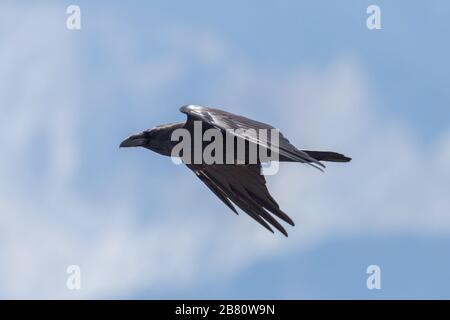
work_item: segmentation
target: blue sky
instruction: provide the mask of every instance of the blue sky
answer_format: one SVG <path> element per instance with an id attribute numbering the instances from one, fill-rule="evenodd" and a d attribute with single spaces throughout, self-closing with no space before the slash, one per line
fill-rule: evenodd
<path id="1" fill-rule="evenodd" d="M 448 42 L 450 5 L 444 1 L 428 2 L 388 1 L 319 1 L 243 2 L 179 1 L 91 2 L 10 2 L 0 4 L 0 72 L 1 146 L 4 151 L 0 169 L 0 298 L 268 298 L 272 299 L 349 298 L 450 298 L 449 264 L 450 192 L 449 62 L 450 46 Z M 349 165 L 329 165 L 325 175 L 305 167 L 289 164 L 282 166 L 279 174 L 268 178 L 269 188 L 283 208 L 296 222 L 296 228 L 289 228 L 289 239 L 267 233 L 243 213 L 236 218 L 184 167 L 175 167 L 170 160 L 143 150 L 118 150 L 118 143 L 129 134 L 162 123 L 184 120 L 177 108 L 188 103 L 216 106 L 276 125 L 299 147 L 336 150 L 354 157 Z M 70 31 L 65 28 L 66 6 L 77 3 L 81 9 L 82 30 Z M 82 274 L 82 290 L 70 291 L 65 287 L 67 265 L 79 264 Z M 381 266 L 382 290 L 366 289 L 366 267 L 372 264 Z M 381 8 L 382 30 L 366 29 L 366 7 L 375 3 Z"/>

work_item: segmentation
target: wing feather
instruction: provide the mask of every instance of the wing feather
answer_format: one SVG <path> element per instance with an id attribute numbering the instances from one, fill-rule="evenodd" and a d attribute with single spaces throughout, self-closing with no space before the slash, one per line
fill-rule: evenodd
<path id="1" fill-rule="evenodd" d="M 187 124 L 195 120 L 200 121 L 224 131 L 233 130 L 232 134 L 237 137 L 246 139 L 254 143 L 264 147 L 274 147 L 269 140 L 260 136 L 256 137 L 243 133 L 238 133 L 234 130 L 241 129 L 247 130 L 250 129 L 256 129 L 254 130 L 264 129 L 268 130 L 275 129 L 273 126 L 257 121 L 221 110 L 207 107 L 190 105 L 187 105 L 180 108 L 180 111 L 188 116 Z M 279 154 L 292 160 L 308 164 L 322 171 L 322 168 L 326 168 L 323 164 L 306 153 L 298 149 L 286 139 L 280 131 L 279 133 Z"/>
<path id="2" fill-rule="evenodd" d="M 278 205 L 269 193 L 264 176 L 260 174 L 261 167 L 260 164 L 248 165 L 187 165 L 208 187 L 218 197 L 230 208 L 236 212 L 232 203 L 236 205 L 268 230 L 273 232 L 271 225 L 288 237 L 287 232 L 272 214 L 278 217 L 288 223 L 294 225 L 289 216 L 280 210 Z"/>

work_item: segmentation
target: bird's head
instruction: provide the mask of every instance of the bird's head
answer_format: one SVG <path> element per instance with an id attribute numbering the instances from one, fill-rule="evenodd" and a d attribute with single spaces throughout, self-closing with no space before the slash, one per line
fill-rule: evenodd
<path id="1" fill-rule="evenodd" d="M 173 142 L 171 140 L 171 135 L 174 129 L 181 127 L 182 123 L 175 123 L 177 124 L 172 124 L 157 126 L 151 129 L 148 129 L 139 133 L 131 135 L 121 142 L 119 148 L 134 147 L 142 147 L 164 155 L 170 155 L 173 146 Z"/>

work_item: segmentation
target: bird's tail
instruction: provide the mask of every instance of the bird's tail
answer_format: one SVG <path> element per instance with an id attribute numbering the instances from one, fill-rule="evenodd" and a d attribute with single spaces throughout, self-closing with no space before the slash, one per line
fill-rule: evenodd
<path id="1" fill-rule="evenodd" d="M 334 152 L 324 151 L 315 151 L 301 150 L 306 153 L 313 158 L 319 161 L 340 162 L 347 162 L 351 161 L 351 158 L 347 157 L 342 154 Z"/>

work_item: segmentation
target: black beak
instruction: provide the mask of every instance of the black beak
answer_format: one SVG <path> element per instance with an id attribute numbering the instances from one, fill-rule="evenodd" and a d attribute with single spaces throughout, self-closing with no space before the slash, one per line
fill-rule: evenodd
<path id="1" fill-rule="evenodd" d="M 143 146 L 147 143 L 147 139 L 141 134 L 135 134 L 137 135 L 132 135 L 124 140 L 125 141 L 122 141 L 119 147 L 121 148 L 126 147 L 136 147 Z"/>

